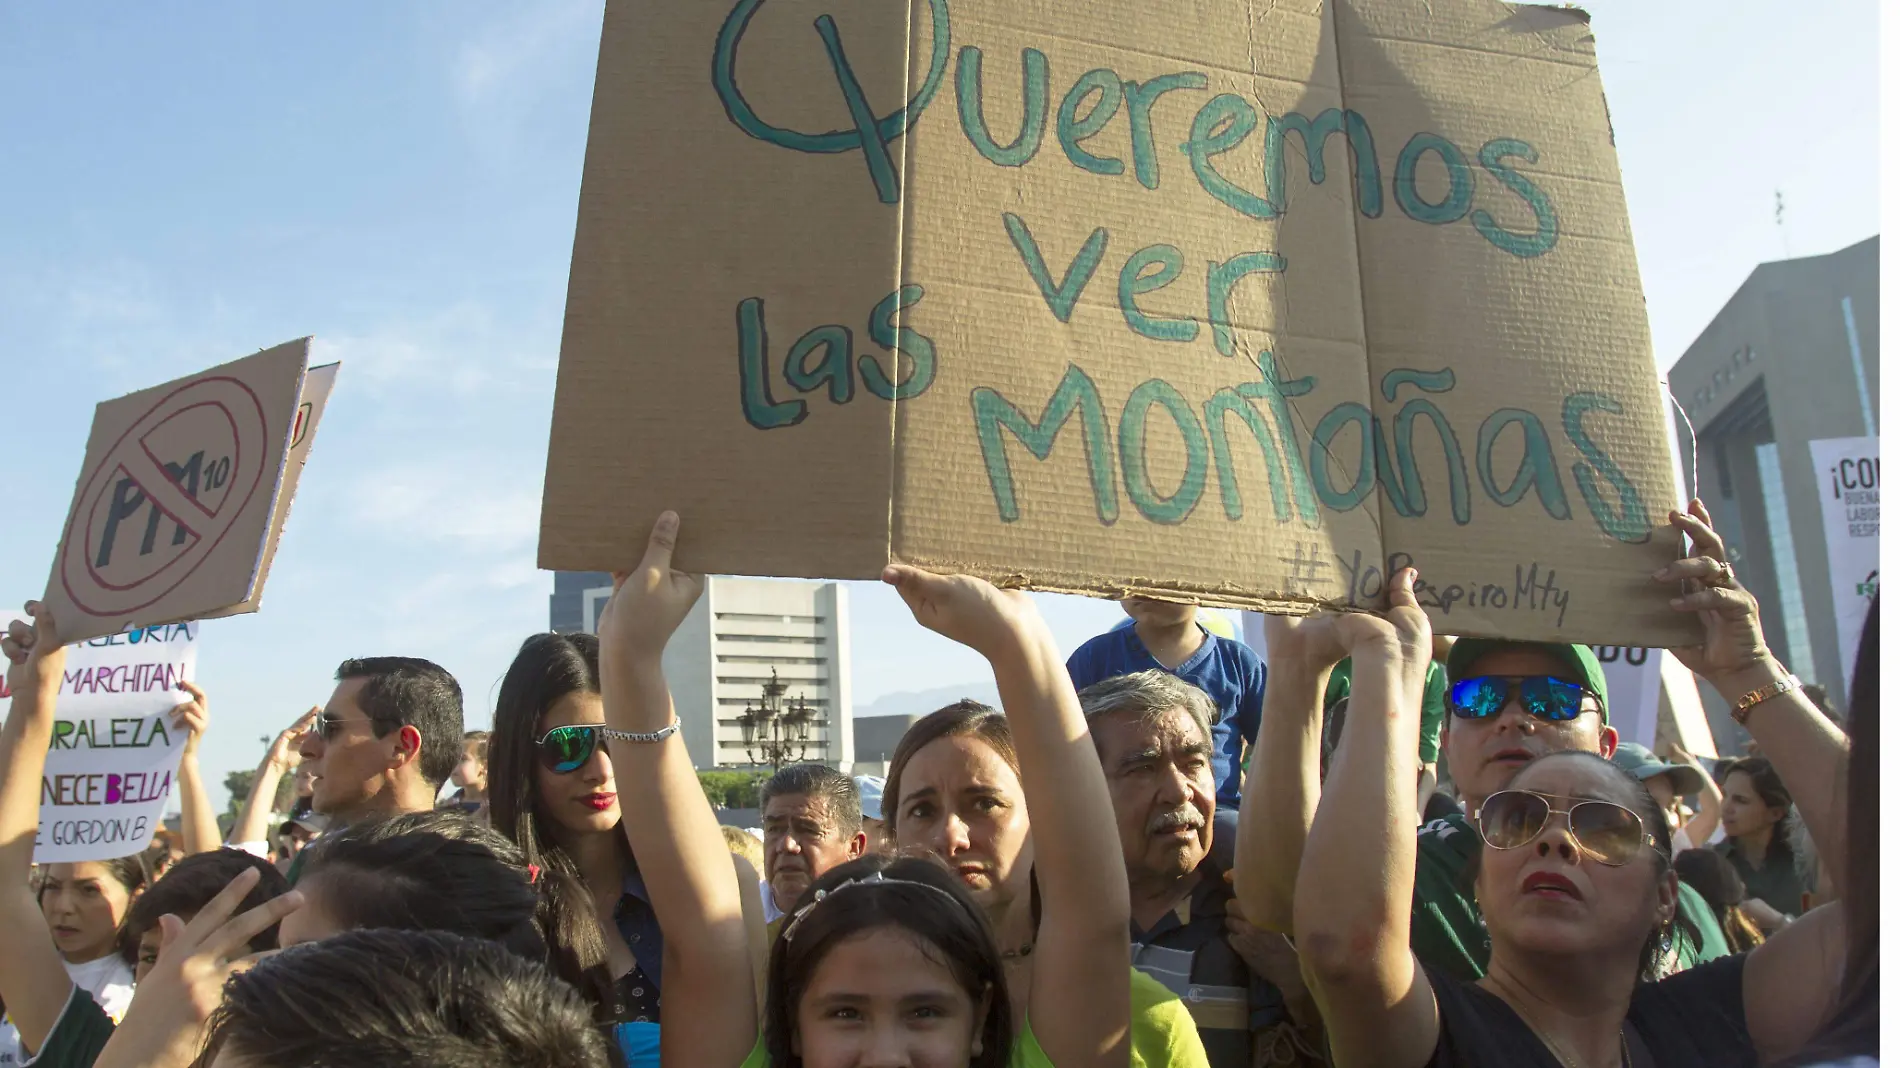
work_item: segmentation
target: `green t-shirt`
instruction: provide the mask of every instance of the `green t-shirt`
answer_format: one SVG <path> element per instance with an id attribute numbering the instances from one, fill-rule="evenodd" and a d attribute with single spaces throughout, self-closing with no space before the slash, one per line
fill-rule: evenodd
<path id="1" fill-rule="evenodd" d="M 1131 1014 L 1131 1068 L 1209 1068 L 1209 1063 L 1193 1019 L 1185 1005 L 1163 985 L 1140 971 L 1131 968 L 1130 1002 Z M 1010 1068 L 1055 1068 L 1027 1024 L 1016 1039 L 1010 1058 Z M 741 1068 L 766 1068 L 768 1061 L 762 1035 Z"/>
<path id="2" fill-rule="evenodd" d="M 1419 735 L 1418 758 L 1421 765 L 1436 764 L 1439 754 L 1441 730 L 1446 712 L 1445 700 L 1448 688 L 1448 678 L 1444 665 L 1434 659 L 1429 666 L 1423 695 Z M 1323 707 L 1329 709 L 1350 695 L 1352 675 L 1352 661 L 1348 658 L 1336 666 L 1328 681 Z"/>
<path id="3" fill-rule="evenodd" d="M 21 1062 L 21 1068 L 90 1068 L 114 1033 L 114 1026 L 110 1017 L 84 989 L 73 986 L 66 1004 L 38 1052 L 32 1057 Z"/>
<path id="4" fill-rule="evenodd" d="M 1411 941 L 1412 950 L 1420 960 L 1461 979 L 1474 981 L 1481 978 L 1488 963 L 1490 943 L 1467 876 L 1473 858 L 1483 846 L 1478 833 L 1461 813 L 1423 825 L 1418 831 Z M 1710 907 L 1689 885 L 1680 885 L 1678 909 L 1679 922 L 1696 930 L 1702 943 L 1699 949 L 1687 939 L 1677 939 L 1675 971 L 1729 954 L 1726 938 Z"/>

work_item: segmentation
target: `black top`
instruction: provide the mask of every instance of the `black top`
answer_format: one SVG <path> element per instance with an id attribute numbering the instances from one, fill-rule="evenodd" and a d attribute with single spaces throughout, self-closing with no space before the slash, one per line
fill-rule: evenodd
<path id="1" fill-rule="evenodd" d="M 1743 996 L 1744 955 L 1731 955 L 1692 968 L 1659 982 L 1639 984 L 1632 999 L 1624 1030 L 1634 1068 L 1755 1068 L 1759 1061 L 1747 1032 Z M 1507 1003 L 1477 986 L 1426 966 L 1438 1003 L 1440 1022 L 1439 1042 L 1430 1061 L 1420 1068 L 1564 1068 Z"/>

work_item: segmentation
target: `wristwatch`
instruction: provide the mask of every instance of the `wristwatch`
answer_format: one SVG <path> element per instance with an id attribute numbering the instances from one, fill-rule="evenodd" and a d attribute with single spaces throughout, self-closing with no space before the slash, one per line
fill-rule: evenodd
<path id="1" fill-rule="evenodd" d="M 1742 696 L 1731 710 L 1731 716 L 1739 724 L 1745 727 L 1753 709 L 1758 705 L 1774 697 L 1799 689 L 1802 684 L 1794 674 L 1788 673 L 1772 684 L 1750 691 Z"/>

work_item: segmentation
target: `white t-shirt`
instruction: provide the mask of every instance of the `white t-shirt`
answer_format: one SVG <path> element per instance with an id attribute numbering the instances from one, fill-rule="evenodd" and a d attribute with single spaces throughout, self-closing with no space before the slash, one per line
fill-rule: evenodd
<path id="1" fill-rule="evenodd" d="M 123 1017 L 133 996 L 134 971 L 117 953 L 82 964 L 62 962 L 74 986 L 86 991 L 116 1023 Z M 0 1068 L 12 1068 L 26 1060 L 17 1031 L 10 1019 L 0 1019 Z"/>

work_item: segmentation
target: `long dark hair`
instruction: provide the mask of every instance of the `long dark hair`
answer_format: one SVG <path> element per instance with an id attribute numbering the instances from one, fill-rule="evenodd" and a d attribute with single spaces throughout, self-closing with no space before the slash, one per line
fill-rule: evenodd
<path id="1" fill-rule="evenodd" d="M 891 928 L 919 940 L 927 954 L 945 967 L 978 1009 L 988 994 L 988 1012 L 980 1022 L 982 1052 L 972 1060 L 972 1068 L 1004 1068 L 1010 1061 L 1014 1035 L 1013 1015 L 1000 956 L 985 917 L 957 878 L 936 858 L 898 858 L 874 853 L 830 870 L 805 890 L 772 947 L 766 990 L 765 1045 L 772 1068 L 802 1068 L 802 1061 L 794 1052 L 798 1007 L 818 966 L 838 943 L 872 930 Z M 827 906 L 819 898 L 839 892 L 840 903 Z M 840 891 L 846 881 L 859 884 Z"/>
<path id="2" fill-rule="evenodd" d="M 517 845 L 527 863 L 539 870 L 536 885 L 541 897 L 541 921 L 550 946 L 550 966 L 601 1010 L 613 1003 L 614 978 L 607 963 L 607 948 L 594 912 L 593 900 L 575 862 L 554 838 L 553 828 L 539 810 L 536 782 L 538 728 L 541 717 L 562 698 L 575 693 L 599 694 L 598 639 L 592 634 L 543 633 L 526 639 L 501 682 L 488 747 L 488 800 L 491 825 Z M 616 834 L 617 848 L 630 851 L 623 836 Z"/>
<path id="3" fill-rule="evenodd" d="M 1701 895 L 1713 910 L 1725 936 L 1731 953 L 1744 953 L 1765 941 L 1764 933 L 1740 908 L 1748 896 L 1744 882 L 1725 857 L 1709 848 L 1683 850 L 1674 857 L 1673 865 L 1680 880 Z"/>
<path id="4" fill-rule="evenodd" d="M 416 1068 L 459 1068 L 478 1064 L 546 1068 L 607 1068 L 606 1040 L 590 1023 L 588 1006 L 573 990 L 540 967 L 485 941 L 437 931 L 361 930 L 290 948 L 231 978 L 209 1023 L 206 1044 L 194 1065 L 209 1066 L 226 1049 L 248 1061 L 298 1068 L 351 1064 L 399 1064 Z"/>
<path id="5" fill-rule="evenodd" d="M 1782 808 L 1782 815 L 1773 825 L 1767 854 L 1783 853 L 1792 859 L 1794 852 L 1791 836 L 1794 812 L 1792 796 L 1769 761 L 1761 756 L 1749 756 L 1737 760 L 1723 772 L 1724 786 L 1729 777 L 1739 773 L 1748 775 L 1755 793 L 1767 808 Z"/>
<path id="6" fill-rule="evenodd" d="M 301 876 L 303 886 L 323 881 L 325 911 L 342 927 L 438 931 L 491 940 L 527 959 L 543 964 L 549 956 L 539 923 L 540 902 L 519 852 L 505 837 L 456 811 L 436 810 L 359 824 L 324 836 L 311 846 Z"/>
<path id="7" fill-rule="evenodd" d="M 1880 865 L 1879 596 L 1872 598 L 1857 653 L 1848 702 L 1847 725 L 1851 745 L 1845 787 L 1847 834 L 1846 872 L 1841 888 L 1841 906 L 1845 914 L 1847 951 L 1835 1015 L 1788 1065 L 1804 1065 L 1856 1056 L 1878 1056 L 1880 1043 L 1879 951 Z"/>

